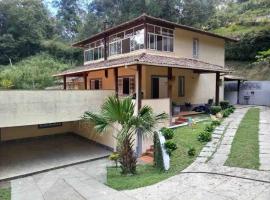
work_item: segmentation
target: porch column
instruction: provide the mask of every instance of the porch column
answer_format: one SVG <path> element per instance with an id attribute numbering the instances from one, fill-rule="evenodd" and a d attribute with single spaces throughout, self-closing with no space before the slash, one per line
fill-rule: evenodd
<path id="1" fill-rule="evenodd" d="M 63 79 L 63 89 L 66 90 L 66 76 L 64 74 Z"/>
<path id="2" fill-rule="evenodd" d="M 237 104 L 240 104 L 240 80 L 237 80 Z"/>
<path id="3" fill-rule="evenodd" d="M 142 80 L 141 82 L 142 78 L 142 65 L 138 64 L 137 66 L 136 75 L 136 103 L 138 110 L 141 108 L 141 84 Z"/>
<path id="4" fill-rule="evenodd" d="M 115 90 L 115 94 L 117 98 L 118 96 L 118 68 L 114 68 L 114 78 Z"/>
<path id="5" fill-rule="evenodd" d="M 87 73 L 85 73 L 83 74 L 84 82 L 84 89 L 87 90 Z"/>
<path id="6" fill-rule="evenodd" d="M 219 95 L 220 91 L 219 90 L 219 86 L 220 72 L 217 72 L 216 75 L 216 94 L 215 95 L 216 105 L 219 105 Z"/>
<path id="7" fill-rule="evenodd" d="M 137 65 L 137 66 L 135 78 L 136 80 L 135 79 L 136 88 L 135 86 L 136 92 L 136 112 L 134 113 L 138 113 L 141 107 L 142 102 L 141 93 L 141 89 L 142 69 L 142 65 L 138 64 Z M 142 152 L 142 139 L 143 141 L 142 133 L 141 129 L 137 129 L 137 142 L 136 153 L 138 157 L 141 156 Z"/>
<path id="8" fill-rule="evenodd" d="M 172 83 L 171 85 L 172 77 L 172 68 L 170 67 L 168 67 L 168 75 L 167 73 L 168 81 L 168 98 L 170 98 L 171 100 L 172 96 Z"/>

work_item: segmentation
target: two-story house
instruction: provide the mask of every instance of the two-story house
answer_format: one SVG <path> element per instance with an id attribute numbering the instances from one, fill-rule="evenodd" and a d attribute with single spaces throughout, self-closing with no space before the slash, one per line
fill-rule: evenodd
<path id="1" fill-rule="evenodd" d="M 74 88 L 74 83 L 71 87 L 67 82 L 72 77 L 82 81 L 76 81 L 77 89 L 94 90 L 114 90 L 118 96 L 135 95 L 139 92 L 143 95 L 137 95 L 138 106 L 141 106 L 141 99 L 156 99 L 169 98 L 173 102 L 180 104 L 188 102 L 194 105 L 207 103 L 208 99 L 212 99 L 218 103 L 223 98 L 222 79 L 222 73 L 226 72 L 224 65 L 224 56 L 225 54 L 224 45 L 226 41 L 236 41 L 236 40 L 191 27 L 178 24 L 143 14 L 139 17 L 101 32 L 86 39 L 73 44 L 74 47 L 78 47 L 84 49 L 84 66 L 74 68 L 55 75 L 63 77 L 64 83 L 64 89 Z"/>

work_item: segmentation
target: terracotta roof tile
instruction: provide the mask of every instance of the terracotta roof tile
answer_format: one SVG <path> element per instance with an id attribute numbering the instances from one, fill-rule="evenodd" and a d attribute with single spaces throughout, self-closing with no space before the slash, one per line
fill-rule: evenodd
<path id="1" fill-rule="evenodd" d="M 193 59 L 181 58 L 156 55 L 145 53 L 144 53 L 136 55 L 123 57 L 114 59 L 106 60 L 94 63 L 89 64 L 84 66 L 76 67 L 62 72 L 55 75 L 53 76 L 59 76 L 77 74 L 89 71 L 92 71 L 102 69 L 118 67 L 137 64 L 152 65 L 156 66 L 173 67 L 178 68 L 198 70 L 216 72 L 227 72 L 228 70 L 221 66 L 208 63 L 200 61 Z"/>

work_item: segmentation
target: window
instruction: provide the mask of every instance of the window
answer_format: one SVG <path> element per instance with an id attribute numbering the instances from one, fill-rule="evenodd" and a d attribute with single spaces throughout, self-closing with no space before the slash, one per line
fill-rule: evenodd
<path id="1" fill-rule="evenodd" d="M 58 122 L 54 123 L 40 124 L 38 125 L 38 129 L 49 128 L 58 127 L 62 126 L 62 122 Z"/>
<path id="2" fill-rule="evenodd" d="M 118 33 L 114 35 L 110 36 L 109 41 L 109 54 L 110 56 L 124 53 L 128 53 L 131 51 L 139 50 L 144 48 L 144 27 L 145 26 L 141 25 L 131 29 Z"/>
<path id="3" fill-rule="evenodd" d="M 91 79 L 90 82 L 90 89 L 93 90 L 98 90 L 102 89 L 102 79 Z"/>
<path id="4" fill-rule="evenodd" d="M 123 77 L 119 77 L 118 80 L 118 94 L 121 95 L 132 95 L 135 91 L 135 83 L 134 78 L 133 76 L 127 77 L 129 76 L 125 76 Z"/>
<path id="5" fill-rule="evenodd" d="M 180 97 L 184 97 L 185 95 L 185 77 L 183 76 L 179 76 L 178 79 L 178 96 Z"/>
<path id="6" fill-rule="evenodd" d="M 199 40 L 195 38 L 193 40 L 193 58 L 198 58 L 199 54 Z"/>
<path id="7" fill-rule="evenodd" d="M 102 40 L 97 40 L 99 41 L 94 42 L 89 45 L 89 49 L 85 50 L 84 53 L 84 58 L 85 62 L 89 61 L 96 60 L 100 59 L 104 57 L 104 45 Z"/>
<path id="8" fill-rule="evenodd" d="M 165 51 L 169 52 L 173 52 L 173 40 L 174 34 L 173 30 L 152 25 L 147 25 L 147 29 L 148 31 L 147 35 L 148 39 L 148 48 L 152 50 Z"/>

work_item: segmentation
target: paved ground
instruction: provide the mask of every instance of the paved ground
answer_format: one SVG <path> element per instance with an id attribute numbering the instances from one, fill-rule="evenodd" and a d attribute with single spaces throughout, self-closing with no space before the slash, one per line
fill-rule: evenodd
<path id="1" fill-rule="evenodd" d="M 261 107 L 260 117 L 259 132 L 259 140 L 260 150 L 259 148 L 260 154 L 260 169 L 263 170 L 270 170 L 270 108 L 266 107 Z"/>
<path id="2" fill-rule="evenodd" d="M 103 157 L 110 154 L 110 151 L 105 150 L 105 149 L 78 136 L 75 136 L 71 134 L 62 134 L 64 135 L 59 135 L 39 138 L 35 139 L 31 139 L 2 143 L 0 146 L 0 156 L 1 160 L 0 165 L 0 180 L 12 177 L 26 174 L 43 170 L 57 167 L 77 162 Z"/>
<path id="3" fill-rule="evenodd" d="M 210 147 L 210 143 L 206 148 L 213 153 L 206 154 L 212 158 L 207 163 L 209 157 L 200 156 L 195 162 L 180 174 L 154 185 L 133 190 L 123 191 L 116 191 L 103 184 L 106 179 L 106 166 L 111 164 L 108 160 L 104 159 L 73 166 L 44 173 L 17 180 L 11 181 L 12 191 L 12 200 L 100 200 L 104 199 L 109 200 L 158 200 L 186 200 L 209 199 L 252 200 L 270 200 L 270 171 L 260 171 L 223 166 L 226 156 L 215 157 L 215 153 L 220 155 L 224 154 L 227 155 L 231 146 L 225 147 L 223 145 L 230 145 L 232 141 L 238 125 L 247 109 L 244 108 L 237 111 L 226 120 L 223 125 L 215 130 L 214 139 L 215 143 Z M 260 120 L 263 125 L 269 118 L 269 114 L 263 114 Z"/>

